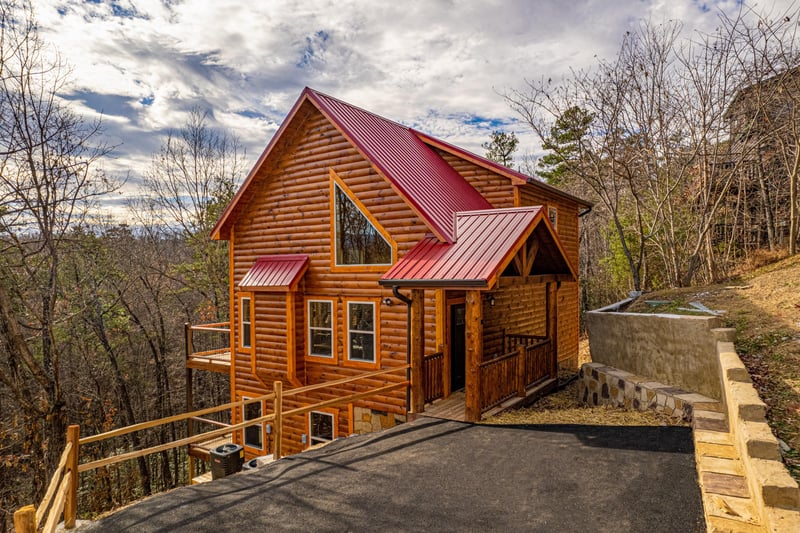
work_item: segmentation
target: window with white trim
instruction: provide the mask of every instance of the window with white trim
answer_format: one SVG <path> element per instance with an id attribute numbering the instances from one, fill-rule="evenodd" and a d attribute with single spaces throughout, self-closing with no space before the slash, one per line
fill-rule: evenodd
<path id="1" fill-rule="evenodd" d="M 252 347 L 252 314 L 253 308 L 251 296 L 240 296 L 240 325 L 239 344 L 241 348 L 250 350 Z"/>
<path id="2" fill-rule="evenodd" d="M 333 302 L 329 300 L 308 300 L 308 337 L 309 355 L 316 357 L 333 358 Z"/>
<path id="3" fill-rule="evenodd" d="M 263 450 L 263 442 L 264 422 L 244 427 L 244 446 L 253 448 Z M 242 417 L 244 421 L 256 419 L 262 417 L 262 401 L 256 401 L 242 406 Z M 243 401 L 251 398 L 243 397 Z"/>
<path id="4" fill-rule="evenodd" d="M 386 239 L 371 222 L 356 204 L 338 184 L 334 182 L 335 254 L 335 262 L 336 266 L 365 265 L 392 265 L 392 247 Z"/>
<path id="5" fill-rule="evenodd" d="M 334 426 L 335 420 L 334 414 L 320 411 L 311 411 L 309 414 L 309 440 L 310 446 L 323 443 L 330 442 L 335 438 L 335 430 Z"/>
<path id="6" fill-rule="evenodd" d="M 376 361 L 375 354 L 376 349 L 375 330 L 375 304 L 372 302 L 364 302 L 352 301 L 347 303 L 347 328 L 348 350 L 348 360 L 362 362 L 374 363 Z"/>

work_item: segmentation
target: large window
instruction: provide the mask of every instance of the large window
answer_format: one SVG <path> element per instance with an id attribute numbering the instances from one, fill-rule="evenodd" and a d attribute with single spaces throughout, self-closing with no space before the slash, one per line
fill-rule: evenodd
<path id="1" fill-rule="evenodd" d="M 356 204 L 338 184 L 334 182 L 335 254 L 335 262 L 336 266 L 357 265 L 390 265 L 392 261 L 392 248 L 387 240 Z"/>
<path id="2" fill-rule="evenodd" d="M 351 302 L 347 302 L 347 325 L 348 359 L 352 361 L 372 363 L 376 362 L 375 353 L 376 349 L 375 328 L 375 304 L 371 302 Z"/>
<path id="3" fill-rule="evenodd" d="M 253 308 L 253 304 L 252 295 L 248 294 L 244 294 L 240 296 L 239 315 L 240 328 L 239 331 L 239 348 L 246 350 L 252 350 L 253 332 L 252 326 Z"/>
<path id="4" fill-rule="evenodd" d="M 263 423 L 259 423 L 244 428 L 244 445 L 255 449 L 263 450 Z M 243 421 L 256 419 L 262 417 L 262 402 L 259 401 L 243 405 Z M 243 400 L 247 400 L 246 396 Z"/>
<path id="5" fill-rule="evenodd" d="M 331 413 L 316 411 L 309 412 L 309 426 L 310 444 L 311 446 L 332 441 L 335 437 L 335 416 Z"/>
<path id="6" fill-rule="evenodd" d="M 310 356 L 328 358 L 333 359 L 333 354 L 334 310 L 332 301 L 328 300 L 308 300 L 308 343 L 309 349 L 308 353 Z"/>

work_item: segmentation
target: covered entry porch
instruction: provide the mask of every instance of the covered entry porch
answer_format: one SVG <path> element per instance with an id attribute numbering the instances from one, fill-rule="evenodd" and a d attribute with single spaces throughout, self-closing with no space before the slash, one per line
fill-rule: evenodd
<path id="1" fill-rule="evenodd" d="M 409 408 L 412 413 L 439 414 L 444 417 L 474 422 L 486 414 L 520 401 L 555 382 L 558 356 L 558 292 L 561 282 L 575 280 L 575 274 L 551 225 L 539 207 L 460 212 L 456 216 L 457 242 L 441 243 L 432 237 L 421 242 L 384 275 L 380 284 L 394 287 L 395 292 L 404 288 L 410 289 L 410 330 L 411 398 Z M 425 300 L 432 290 L 436 297 L 435 325 L 437 332 L 437 353 L 425 353 Z"/>

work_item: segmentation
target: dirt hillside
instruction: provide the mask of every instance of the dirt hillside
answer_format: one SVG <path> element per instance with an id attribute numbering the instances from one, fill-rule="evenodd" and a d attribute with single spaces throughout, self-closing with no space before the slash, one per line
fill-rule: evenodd
<path id="1" fill-rule="evenodd" d="M 690 307 L 689 302 L 699 302 L 711 309 L 726 312 L 723 316 L 727 326 L 737 329 L 736 349 L 749 370 L 761 397 L 768 406 L 768 420 L 775 434 L 781 439 L 784 458 L 793 476 L 800 481 L 800 255 L 764 267 L 723 284 L 649 293 L 635 303 L 634 310 L 642 312 L 668 312 Z M 663 300 L 671 303 L 652 307 L 643 300 Z"/>

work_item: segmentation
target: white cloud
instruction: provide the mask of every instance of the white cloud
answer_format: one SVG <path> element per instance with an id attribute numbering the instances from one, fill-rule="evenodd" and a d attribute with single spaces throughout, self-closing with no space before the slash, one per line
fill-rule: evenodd
<path id="1" fill-rule="evenodd" d="M 211 110 L 219 125 L 230 129 L 245 142 L 251 161 L 258 156 L 305 84 L 390 118 L 413 126 L 478 153 L 490 130 L 498 126 L 518 132 L 523 141 L 520 152 L 528 151 L 535 141 L 497 92 L 522 87 L 525 79 L 558 78 L 572 67 L 582 67 L 616 52 L 623 34 L 642 18 L 685 20 L 686 31 L 713 29 L 717 23 L 717 9 L 735 12 L 738 0 L 699 2 L 695 0 L 563 0 L 513 1 L 422 0 L 379 2 L 364 0 L 280 0 L 252 2 L 244 0 L 94 0 L 33 0 L 44 38 L 58 48 L 73 68 L 73 99 L 84 111 L 105 113 L 110 137 L 121 143 L 113 168 L 130 169 L 134 176 L 143 172 L 152 153 L 170 128 L 180 128 L 192 106 Z M 773 3 L 779 12 L 791 3 L 787 0 Z"/>

